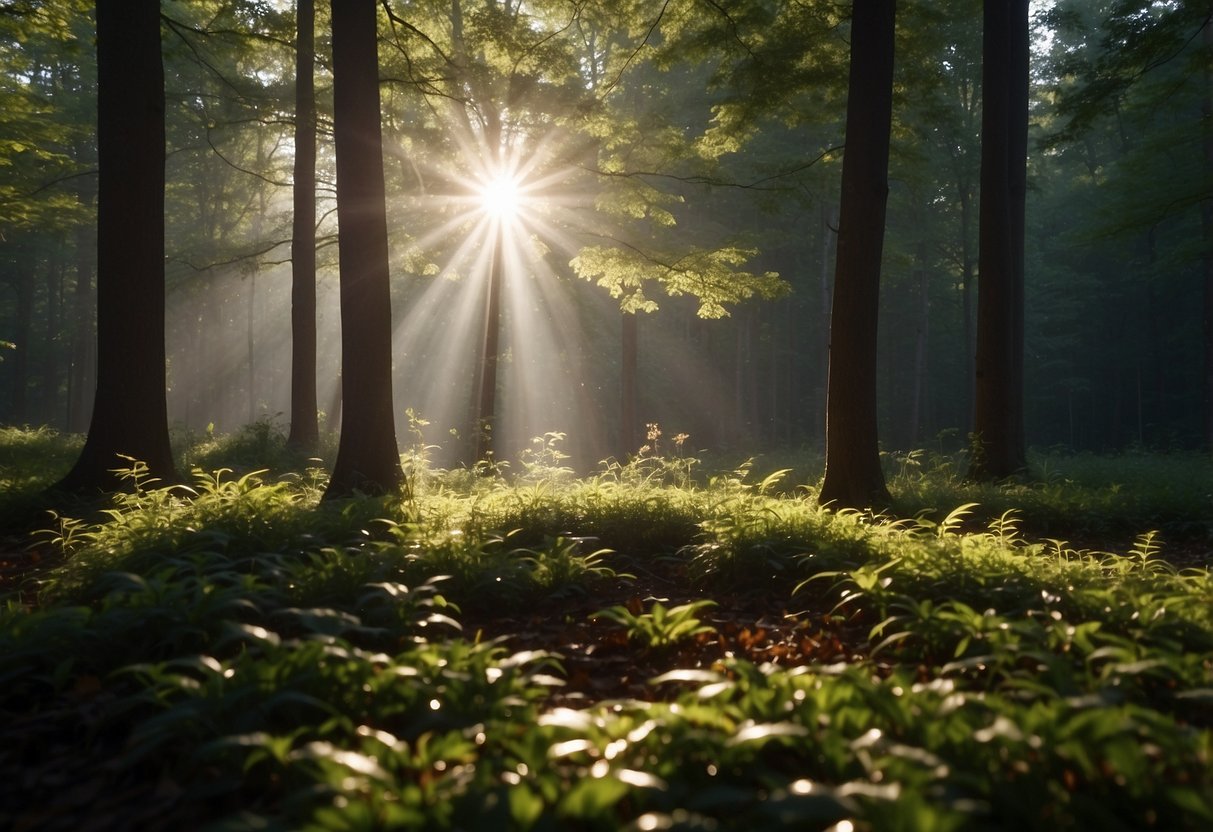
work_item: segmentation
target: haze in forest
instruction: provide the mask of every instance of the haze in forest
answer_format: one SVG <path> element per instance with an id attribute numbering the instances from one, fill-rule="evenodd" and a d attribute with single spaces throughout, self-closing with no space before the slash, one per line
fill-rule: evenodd
<path id="1" fill-rule="evenodd" d="M 440 465 L 467 464 L 483 367 L 486 295 L 495 269 L 502 283 L 494 431 L 497 458 L 512 459 L 550 431 L 578 469 L 638 450 L 649 423 L 697 448 L 743 455 L 823 448 L 851 24 L 840 4 L 734 3 L 727 18 L 693 4 L 462 2 L 386 3 L 377 20 L 392 319 L 392 407 L 399 444 L 430 443 Z M 1209 443 L 1205 313 L 1210 259 L 1209 55 L 1204 18 L 1179 4 L 1067 0 L 1033 4 L 1023 297 L 1023 425 L 1028 445 L 1083 450 L 1195 448 Z M 177 431 L 224 433 L 262 419 L 286 429 L 290 418 L 296 3 L 162 2 L 166 139 L 165 240 L 168 420 Z M 948 0 L 898 3 L 878 334 L 878 430 L 883 450 L 961 449 L 973 427 L 982 124 L 982 3 Z M 96 76 L 91 2 L 0 4 L 0 378 L 0 422 L 86 431 L 93 387 L 92 294 L 95 290 Z M 322 430 L 335 431 L 342 417 L 332 62 L 327 3 L 316 6 L 316 385 Z M 490 210 L 480 197 L 504 173 L 520 192 L 512 210 Z M 628 327 L 635 325 L 635 405 L 627 407 Z"/>

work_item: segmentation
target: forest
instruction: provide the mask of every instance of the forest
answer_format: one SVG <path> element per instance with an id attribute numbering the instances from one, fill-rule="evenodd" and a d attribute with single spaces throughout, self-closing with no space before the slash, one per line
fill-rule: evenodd
<path id="1" fill-rule="evenodd" d="M 1213 817 L 1213 6 L 1172 0 L 15 0 L 0 0 L 0 824 L 13 829 L 888 829 L 1208 829 Z"/>

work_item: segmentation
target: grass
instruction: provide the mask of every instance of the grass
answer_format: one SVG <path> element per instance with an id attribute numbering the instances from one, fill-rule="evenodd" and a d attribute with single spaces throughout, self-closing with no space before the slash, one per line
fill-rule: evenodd
<path id="1" fill-rule="evenodd" d="M 1213 463 L 1190 457 L 1040 457 L 1036 482 L 995 487 L 964 484 L 949 458 L 888 458 L 900 519 L 819 509 L 813 489 L 740 469 L 703 480 L 688 460 L 649 459 L 577 479 L 556 465 L 532 465 L 514 481 L 418 469 L 412 497 L 320 504 L 323 471 L 259 464 L 255 439 L 229 440 L 240 458 L 225 464 L 218 439 L 188 488 L 145 488 L 44 521 L 42 534 L 17 525 L 6 540 L 0 631 L 0 825 L 6 828 L 283 829 L 1206 829 L 1213 820 L 1213 584 L 1207 566 L 1182 568 L 1209 538 Z M 0 517 L 23 517 L 75 449 L 46 431 L 0 433 Z M 280 437 L 268 434 L 261 450 L 275 456 Z"/>

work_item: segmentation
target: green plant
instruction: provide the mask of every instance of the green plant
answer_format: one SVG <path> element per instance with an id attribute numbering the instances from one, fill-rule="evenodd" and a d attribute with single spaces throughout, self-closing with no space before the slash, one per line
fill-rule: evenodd
<path id="1" fill-rule="evenodd" d="M 520 452 L 519 459 L 523 472 L 521 476 L 524 481 L 557 481 L 568 482 L 574 477 L 574 471 L 562 463 L 570 457 L 559 448 L 567 436 L 564 432 L 550 431 L 540 436 L 532 437 L 530 446 Z"/>
<path id="2" fill-rule="evenodd" d="M 646 613 L 636 613 L 621 605 L 600 610 L 591 615 L 590 619 L 603 619 L 615 622 L 625 629 L 630 640 L 649 650 L 657 650 L 669 647 L 700 634 L 714 632 L 714 627 L 703 623 L 695 616 L 699 611 L 715 606 L 716 602 L 709 600 L 700 600 L 668 608 L 658 601 L 654 601 Z"/>
<path id="3" fill-rule="evenodd" d="M 690 435 L 683 433 L 677 434 L 669 440 L 673 443 L 672 454 L 663 453 L 662 432 L 659 424 L 651 423 L 646 426 L 646 442 L 633 457 L 622 463 L 615 460 L 604 461 L 602 475 L 614 478 L 618 481 L 635 485 L 669 485 L 685 488 L 694 485 L 694 473 L 699 464 L 699 459 L 684 455 L 683 448 Z"/>
<path id="4" fill-rule="evenodd" d="M 588 581 L 595 580 L 623 578 L 634 579 L 633 575 L 617 572 L 602 561 L 613 552 L 609 549 L 598 549 L 583 555 L 581 550 L 586 541 L 559 536 L 545 541 L 543 546 L 532 549 L 521 549 L 516 551 L 531 568 L 530 580 L 539 588 L 554 598 L 569 594 L 586 594 L 589 590 Z"/>
<path id="5" fill-rule="evenodd" d="M 391 497 L 322 505 L 315 475 L 233 474 L 223 462 L 182 489 L 149 484 L 132 465 L 133 489 L 103 506 L 60 506 L 55 530 L 35 541 L 50 561 L 0 600 L 0 807 L 16 827 L 143 826 L 364 829 L 871 828 L 1206 828 L 1213 824 L 1213 580 L 1207 568 L 1181 568 L 1171 541 L 1208 520 L 1187 497 L 1168 509 L 1165 472 L 1185 488 L 1200 483 L 1208 463 L 1190 459 L 1060 459 L 1048 482 L 975 487 L 918 455 L 899 482 L 932 500 L 912 507 L 920 522 L 821 509 L 812 498 L 751 481 L 749 464 L 687 487 L 604 474 L 583 480 L 518 482 L 436 472 L 410 505 Z M 620 561 L 648 580 L 690 582 L 708 597 L 680 606 L 629 604 L 582 618 L 599 592 L 628 592 Z M 1088 536 L 1150 518 L 1100 551 L 1040 537 L 1041 527 Z M 729 657 L 765 638 L 764 664 Z M 17 432 L 12 441 L 38 447 L 63 439 Z M 1093 481 L 1115 470 L 1124 476 L 1119 490 Z M 794 585 L 797 610 L 777 618 Z M 474 612 L 475 633 L 460 626 Z"/>

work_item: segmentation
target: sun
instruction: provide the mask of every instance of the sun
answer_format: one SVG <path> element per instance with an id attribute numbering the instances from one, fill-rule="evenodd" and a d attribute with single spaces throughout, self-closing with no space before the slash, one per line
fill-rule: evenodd
<path id="1" fill-rule="evenodd" d="M 521 205 L 521 195 L 519 183 L 517 178 L 507 173 L 498 173 L 482 183 L 479 189 L 479 199 L 481 208 L 491 216 L 500 219 L 510 219 L 518 213 Z"/>

